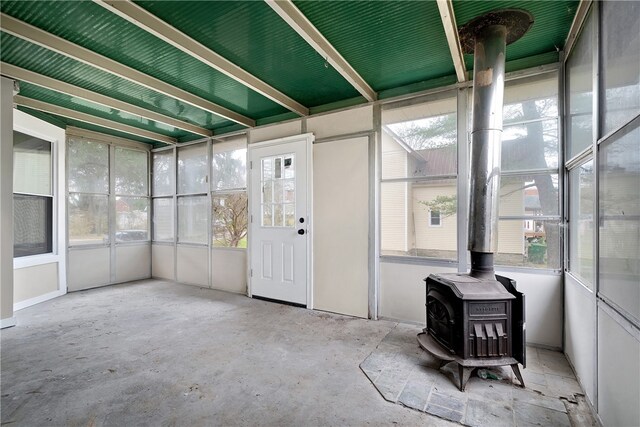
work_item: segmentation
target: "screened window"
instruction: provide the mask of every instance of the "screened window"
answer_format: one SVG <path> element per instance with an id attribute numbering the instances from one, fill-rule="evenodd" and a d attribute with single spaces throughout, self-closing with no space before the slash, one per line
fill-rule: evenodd
<path id="1" fill-rule="evenodd" d="M 595 42 L 594 14 L 591 14 L 586 20 L 578 40 L 572 50 L 566 66 L 566 85 L 567 89 L 566 106 L 568 112 L 565 124 L 567 128 L 567 142 L 568 152 L 567 159 L 572 158 L 591 145 L 593 138 L 593 57 Z"/>
<path id="2" fill-rule="evenodd" d="M 500 265 L 521 266 L 555 269 L 560 269 L 561 241 L 559 207 L 559 174 L 557 73 L 553 73 L 532 78 L 515 80 L 506 84 L 503 115 L 504 120 L 501 164 L 502 170 L 499 206 L 498 251 L 495 262 Z"/>
<path id="3" fill-rule="evenodd" d="M 153 230 L 152 237 L 154 241 L 163 242 L 173 242 L 175 238 L 174 214 L 175 210 L 174 201 L 174 197 L 176 189 L 176 169 L 175 148 L 165 150 L 153 153 L 153 169 L 152 173 L 153 177 Z"/>
<path id="4" fill-rule="evenodd" d="M 390 106 L 383 110 L 382 145 L 382 179 L 380 188 L 381 204 L 381 254 L 386 255 L 414 256 L 457 260 L 457 101 L 455 93 L 446 93 L 429 101 L 411 105 Z"/>
<path id="5" fill-rule="evenodd" d="M 53 212 L 52 157 L 51 143 L 19 132 L 13 131 L 14 146 L 13 155 L 14 169 L 13 184 L 14 192 L 13 196 L 14 206 L 14 257 L 18 257 L 49 253 L 53 252 Z"/>
<path id="6" fill-rule="evenodd" d="M 630 1 L 613 2 L 607 1 L 601 3 L 601 29 L 602 65 L 601 70 L 603 105 L 603 128 L 601 134 L 603 136 L 629 121 L 640 112 L 640 75 L 639 71 L 640 57 L 640 21 L 638 17 L 640 13 L 640 2 Z"/>
<path id="7" fill-rule="evenodd" d="M 178 243 L 199 244 L 208 244 L 208 227 L 209 205 L 208 197 L 209 187 L 209 176 L 207 144 L 201 143 L 177 148 L 177 190 L 178 194 L 177 203 L 178 227 L 177 239 Z"/>
<path id="8" fill-rule="evenodd" d="M 212 150 L 212 219 L 212 246 L 220 247 L 246 248 L 247 244 L 248 212 L 248 202 L 246 189 L 247 175 L 246 161 L 247 157 L 246 139 L 242 137 L 232 139 L 214 144 Z"/>
<path id="9" fill-rule="evenodd" d="M 68 209 L 68 226 L 69 242 L 70 246 L 109 243 L 109 144 L 76 138 L 69 138 L 67 145 L 69 202 Z"/>
<path id="10" fill-rule="evenodd" d="M 640 119 L 636 120 L 621 132 L 601 144 L 599 155 L 600 180 L 599 185 L 599 286 L 600 292 L 638 320 L 640 320 L 640 151 L 638 143 L 640 139 Z"/>
<path id="11" fill-rule="evenodd" d="M 593 159 L 573 169 L 569 173 L 569 185 L 570 191 L 569 208 L 570 212 L 569 233 L 569 270 L 581 279 L 584 284 L 593 289 L 594 256 L 594 220 L 595 206 L 594 201 L 595 193 Z"/>
<path id="12" fill-rule="evenodd" d="M 124 148 L 115 147 L 115 186 L 116 198 L 115 202 L 116 214 L 116 242 L 144 241 L 149 240 L 149 227 L 148 168 L 148 152 Z"/>

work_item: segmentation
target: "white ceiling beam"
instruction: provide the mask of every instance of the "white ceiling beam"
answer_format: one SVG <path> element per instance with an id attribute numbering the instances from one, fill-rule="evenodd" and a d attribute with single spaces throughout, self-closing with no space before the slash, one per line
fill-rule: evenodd
<path id="1" fill-rule="evenodd" d="M 590 0 L 581 0 L 576 11 L 575 15 L 570 28 L 564 48 L 564 59 L 568 58 L 580 32 L 584 22 L 586 20 L 592 1 Z"/>
<path id="2" fill-rule="evenodd" d="M 128 0 L 94 0 L 95 3 L 142 29 L 150 33 L 176 48 L 266 97 L 288 109 L 302 116 L 309 116 L 309 109 L 233 63 L 144 9 Z"/>
<path id="3" fill-rule="evenodd" d="M 152 111 L 73 85 L 33 72 L 1 61 L 0 66 L 0 73 L 8 77 L 21 81 L 29 83 L 51 90 L 98 104 L 103 106 L 139 116 L 145 119 L 161 123 L 196 134 L 207 137 L 211 137 L 213 132 L 205 128 Z"/>
<path id="4" fill-rule="evenodd" d="M 248 127 L 256 126 L 254 120 L 181 89 L 106 57 L 33 26 L 3 13 L 0 16 L 0 28 L 7 33 L 91 66 L 112 74 L 201 109 Z"/>
<path id="5" fill-rule="evenodd" d="M 460 41 L 452 3 L 452 0 L 437 0 L 437 4 L 442 22 L 445 32 L 449 48 L 454 65 L 458 82 L 463 82 L 467 81 L 467 73 L 462 49 Z"/>
<path id="6" fill-rule="evenodd" d="M 15 104 L 48 113 L 111 129 L 126 133 L 140 137 L 149 139 L 167 144 L 177 144 L 177 139 L 128 125 L 122 124 L 118 122 L 94 116 L 37 100 L 25 97 L 17 94 L 14 98 Z"/>
<path id="7" fill-rule="evenodd" d="M 369 85 L 320 32 L 293 3 L 291 0 L 265 0 L 268 5 L 294 30 L 308 43 L 365 98 L 371 102 L 377 100 L 377 94 Z"/>

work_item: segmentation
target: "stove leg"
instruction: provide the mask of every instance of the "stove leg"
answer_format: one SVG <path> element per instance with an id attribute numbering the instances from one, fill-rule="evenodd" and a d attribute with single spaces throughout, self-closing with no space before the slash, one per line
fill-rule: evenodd
<path id="1" fill-rule="evenodd" d="M 464 367 L 460 364 L 458 364 L 458 370 L 460 381 L 460 391 L 464 391 L 467 383 L 474 368 L 472 367 Z"/>
<path id="2" fill-rule="evenodd" d="M 525 384 L 517 363 L 515 364 L 510 365 L 513 371 L 513 372 L 519 381 L 521 385 L 521 387 L 525 388 Z"/>

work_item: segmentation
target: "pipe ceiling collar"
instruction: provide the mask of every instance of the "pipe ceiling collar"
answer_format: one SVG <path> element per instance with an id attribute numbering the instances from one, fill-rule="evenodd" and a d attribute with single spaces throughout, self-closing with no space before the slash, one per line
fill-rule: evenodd
<path id="1" fill-rule="evenodd" d="M 528 11 L 521 9 L 503 9 L 489 12 L 473 19 L 462 26 L 459 31 L 461 47 L 465 54 L 472 54 L 474 51 L 476 35 L 480 33 L 487 27 L 495 25 L 501 25 L 506 27 L 507 33 L 506 44 L 508 45 L 520 39 L 530 28 L 534 22 L 533 15 Z"/>

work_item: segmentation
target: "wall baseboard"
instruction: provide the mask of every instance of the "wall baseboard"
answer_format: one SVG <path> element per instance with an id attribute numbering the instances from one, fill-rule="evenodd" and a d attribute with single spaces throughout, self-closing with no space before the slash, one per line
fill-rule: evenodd
<path id="1" fill-rule="evenodd" d="M 0 329 L 3 329 L 15 326 L 17 322 L 15 317 L 9 317 L 11 318 L 1 319 L 0 322 Z"/>
<path id="2" fill-rule="evenodd" d="M 14 303 L 14 312 L 49 300 L 63 295 L 66 293 L 64 290 L 57 290 L 52 292 L 45 294 L 29 299 L 16 303 Z"/>

